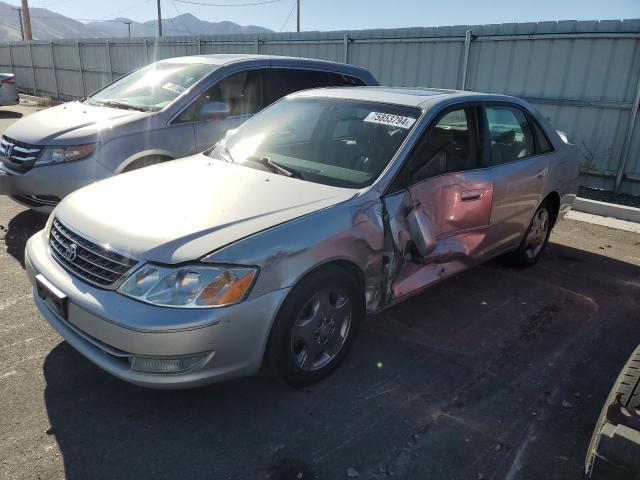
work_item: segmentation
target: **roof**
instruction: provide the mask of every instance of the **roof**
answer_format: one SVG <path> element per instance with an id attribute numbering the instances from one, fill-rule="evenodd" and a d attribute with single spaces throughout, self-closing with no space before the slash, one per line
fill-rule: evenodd
<path id="1" fill-rule="evenodd" d="M 386 103 L 412 107 L 421 107 L 428 102 L 457 98 L 474 99 L 487 101 L 496 100 L 521 101 L 513 97 L 502 95 L 481 93 L 468 91 L 431 88 L 376 87 L 328 87 L 302 91 L 289 96 L 319 97 L 336 98 Z"/>
<path id="2" fill-rule="evenodd" d="M 360 70 L 369 71 L 364 68 L 353 65 L 323 60 L 289 56 L 252 54 L 206 54 L 204 55 L 196 55 L 168 58 L 160 61 L 165 62 L 194 63 L 201 63 L 219 65 L 219 66 L 234 63 L 241 62 L 262 61 L 267 60 L 273 63 L 278 63 L 280 62 L 289 64 L 310 65 L 316 65 L 335 70 Z"/>

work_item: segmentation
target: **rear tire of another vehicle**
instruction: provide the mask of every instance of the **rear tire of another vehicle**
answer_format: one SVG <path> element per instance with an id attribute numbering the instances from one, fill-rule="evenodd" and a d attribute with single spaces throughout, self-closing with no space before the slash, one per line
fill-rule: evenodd
<path id="1" fill-rule="evenodd" d="M 553 224 L 553 219 L 555 214 L 553 206 L 550 201 L 545 200 L 537 209 L 529 225 L 522 241 L 517 250 L 510 255 L 510 260 L 512 264 L 518 267 L 528 267 L 537 263 L 546 248 Z"/>
<path id="2" fill-rule="evenodd" d="M 277 315 L 267 346 L 267 364 L 274 375 L 282 381 L 294 387 L 301 387 L 318 381 L 326 377 L 342 362 L 352 345 L 359 325 L 365 314 L 364 295 L 354 278 L 342 268 L 331 266 L 311 273 L 300 281 L 290 292 Z"/>
<path id="3" fill-rule="evenodd" d="M 596 450 L 600 437 L 601 430 L 607 421 L 607 413 L 610 405 L 614 404 L 619 394 L 621 406 L 630 410 L 635 409 L 640 409 L 640 347 L 637 347 L 621 371 L 614 384 L 602 409 L 595 426 L 587 452 L 585 463 L 585 478 L 590 480 L 594 464 L 597 460 Z"/>

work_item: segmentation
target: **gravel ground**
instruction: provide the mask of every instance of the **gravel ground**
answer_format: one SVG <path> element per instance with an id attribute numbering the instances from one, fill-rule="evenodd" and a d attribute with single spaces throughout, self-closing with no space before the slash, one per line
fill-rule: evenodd
<path id="1" fill-rule="evenodd" d="M 188 391 L 153 391 L 132 386 L 103 373 L 68 346 L 46 323 L 35 308 L 23 267 L 23 250 L 27 237 L 42 227 L 45 219 L 0 197 L 0 309 L 0 479 L 112 479 L 129 478 L 288 479 L 393 478 L 412 479 L 578 479 L 593 426 L 616 375 L 640 339 L 640 234 L 569 220 L 557 225 L 541 263 L 527 270 L 515 270 L 495 261 L 467 272 L 366 321 L 345 364 L 324 382 L 297 391 L 279 384 L 264 375 Z"/>

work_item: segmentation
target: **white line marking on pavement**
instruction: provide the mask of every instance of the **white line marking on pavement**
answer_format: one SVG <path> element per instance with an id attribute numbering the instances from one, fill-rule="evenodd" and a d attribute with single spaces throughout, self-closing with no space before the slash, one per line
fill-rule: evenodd
<path id="1" fill-rule="evenodd" d="M 0 374 L 0 380 L 16 375 L 17 375 L 17 371 L 13 370 L 2 374 Z"/>

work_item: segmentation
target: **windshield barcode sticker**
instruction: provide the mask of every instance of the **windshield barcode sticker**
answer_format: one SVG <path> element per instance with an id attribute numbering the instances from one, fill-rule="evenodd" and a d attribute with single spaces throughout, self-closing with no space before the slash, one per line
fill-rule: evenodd
<path id="1" fill-rule="evenodd" d="M 173 83 L 166 83 L 161 87 L 167 90 L 171 91 L 177 94 L 181 94 L 182 93 L 186 90 L 186 88 L 180 85 Z"/>
<path id="2" fill-rule="evenodd" d="M 413 124 L 415 123 L 416 119 L 409 117 L 392 114 L 381 113 L 377 112 L 370 112 L 364 120 L 366 122 L 381 124 L 386 125 L 399 127 L 405 129 L 410 129 Z"/>

